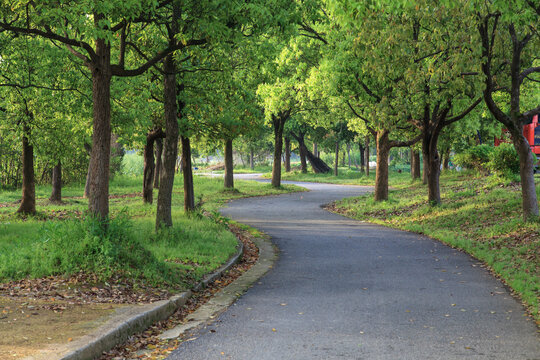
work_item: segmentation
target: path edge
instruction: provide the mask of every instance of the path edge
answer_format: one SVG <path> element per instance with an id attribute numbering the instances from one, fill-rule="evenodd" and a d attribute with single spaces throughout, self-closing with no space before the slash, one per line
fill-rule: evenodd
<path id="1" fill-rule="evenodd" d="M 64 344 L 59 347 L 55 348 L 56 356 L 45 350 L 39 355 L 24 358 L 28 360 L 35 359 L 86 360 L 97 358 L 107 351 L 124 342 L 132 335 L 146 329 L 154 323 L 168 318 L 179 308 L 183 306 L 192 295 L 204 288 L 219 278 L 239 261 L 243 255 L 244 246 L 241 240 L 237 239 L 238 245 L 235 254 L 224 264 L 213 272 L 204 276 L 203 280 L 196 285 L 193 289 L 174 295 L 168 299 L 145 305 L 141 307 L 128 307 L 126 311 L 121 311 L 112 317 L 104 324 L 92 332 L 69 344 Z"/>

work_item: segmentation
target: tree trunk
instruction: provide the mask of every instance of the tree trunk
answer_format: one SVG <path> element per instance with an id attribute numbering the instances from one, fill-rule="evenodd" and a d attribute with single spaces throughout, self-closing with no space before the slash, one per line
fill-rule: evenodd
<path id="1" fill-rule="evenodd" d="M 515 134 L 513 132 L 512 135 L 513 143 L 518 153 L 520 162 L 520 172 L 522 192 L 522 202 L 524 218 L 525 222 L 538 216 L 539 211 L 534 178 L 534 159 L 528 142 L 524 137 L 522 133 L 518 130 Z"/>
<path id="2" fill-rule="evenodd" d="M 307 161 L 306 157 L 307 155 L 307 151 L 308 151 L 304 143 L 304 146 L 300 146 L 299 149 L 299 153 L 301 165 L 301 172 L 303 173 L 307 173 Z"/>
<path id="3" fill-rule="evenodd" d="M 254 170 L 254 150 L 252 149 L 250 149 L 250 169 L 253 170 Z"/>
<path id="4" fill-rule="evenodd" d="M 171 211 L 173 184 L 174 184 L 175 169 L 178 147 L 178 136 L 179 132 L 178 119 L 178 111 L 176 99 L 177 92 L 176 71 L 176 66 L 174 57 L 171 53 L 165 59 L 163 63 L 164 81 L 164 98 L 165 130 L 166 136 L 163 147 L 164 157 L 161 172 L 162 172 L 160 180 L 157 204 L 156 219 L 156 230 L 163 226 L 172 227 L 172 216 Z"/>
<path id="5" fill-rule="evenodd" d="M 91 173 L 90 160 L 88 166 L 88 167 L 85 184 L 84 193 L 83 198 L 87 199 L 89 198 L 90 190 L 90 177 Z M 88 154 L 90 159 L 91 159 L 91 155 L 92 151 L 91 145 L 85 143 L 84 146 Z"/>
<path id="6" fill-rule="evenodd" d="M 155 171 L 154 175 L 153 186 L 155 189 L 159 189 L 160 178 L 161 174 L 162 163 L 163 143 L 163 138 L 159 137 L 161 138 L 156 139 L 155 154 Z"/>
<path id="7" fill-rule="evenodd" d="M 342 158 L 341 165 L 343 167 L 345 167 L 346 163 L 346 154 L 345 150 L 342 154 Z"/>
<path id="8" fill-rule="evenodd" d="M 230 189 L 234 188 L 233 161 L 233 139 L 226 139 L 225 142 L 224 157 L 225 165 L 224 170 L 225 168 L 224 175 L 224 186 L 226 189 Z"/>
<path id="9" fill-rule="evenodd" d="M 182 149 L 182 163 L 184 183 L 184 210 L 187 214 L 195 209 L 194 190 L 194 186 L 192 168 L 190 138 L 182 135 L 181 137 Z"/>
<path id="10" fill-rule="evenodd" d="M 423 167 L 422 172 L 422 181 L 425 186 L 428 183 L 429 159 L 424 155 L 429 151 L 425 149 L 428 145 L 423 143 L 422 146 L 422 163 Z"/>
<path id="11" fill-rule="evenodd" d="M 90 161 L 89 212 L 103 220 L 109 217 L 109 177 L 110 157 L 111 129 L 110 116 L 111 112 L 110 97 L 111 74 L 110 53 L 110 43 L 104 39 L 96 39 L 96 60 L 91 64 L 93 87 L 93 122 L 92 151 Z M 93 18 L 96 24 L 104 17 L 97 15 Z"/>
<path id="12" fill-rule="evenodd" d="M 289 115 L 285 113 L 280 113 L 279 116 L 272 115 L 273 126 L 274 132 L 274 139 L 275 143 L 274 150 L 274 157 L 273 161 L 272 178 L 271 183 L 274 188 L 279 188 L 281 185 L 281 158 L 283 146 L 283 132 L 285 123 Z"/>
<path id="13" fill-rule="evenodd" d="M 335 146 L 335 153 L 334 170 L 334 176 L 338 176 L 338 172 L 339 154 L 339 141 L 336 141 Z"/>
<path id="14" fill-rule="evenodd" d="M 35 186 L 33 148 L 29 141 L 28 136 L 30 129 L 27 125 L 24 125 L 24 132 L 22 140 L 22 165 L 23 169 L 22 174 L 22 199 L 19 207 L 17 211 L 18 213 L 29 214 L 34 214 L 36 211 Z"/>
<path id="15" fill-rule="evenodd" d="M 360 162 L 360 171 L 363 173 L 365 170 L 365 153 L 364 155 L 365 149 L 361 142 L 359 142 L 359 146 Z"/>
<path id="16" fill-rule="evenodd" d="M 375 192 L 374 197 L 375 201 L 379 201 L 388 200 L 388 162 L 390 146 L 389 145 L 389 135 L 388 131 L 378 131 L 376 140 L 377 160 L 376 174 L 375 187 Z"/>
<path id="17" fill-rule="evenodd" d="M 156 129 L 151 131 L 147 134 L 145 147 L 143 155 L 144 160 L 143 181 L 143 201 L 148 204 L 152 204 L 153 200 L 153 183 L 155 179 L 154 143 L 157 139 L 161 139 L 165 135 L 161 129 Z"/>
<path id="18" fill-rule="evenodd" d="M 369 177 L 370 171 L 369 165 L 369 161 L 370 147 L 369 148 L 370 141 L 369 136 L 366 136 L 365 139 L 365 173 L 367 177 Z"/>
<path id="19" fill-rule="evenodd" d="M 433 205 L 438 205 L 441 203 L 439 182 L 440 176 L 440 159 L 437 146 L 440 130 L 434 129 L 431 134 L 424 134 L 423 144 L 422 151 L 423 149 L 424 165 L 425 165 L 424 172 L 427 181 L 428 189 L 428 202 Z"/>
<path id="20" fill-rule="evenodd" d="M 413 180 L 419 179 L 421 174 L 420 165 L 420 155 L 418 151 L 416 150 L 411 150 L 411 175 Z"/>
<path id="21" fill-rule="evenodd" d="M 54 203 L 61 203 L 62 199 L 61 191 L 62 189 L 62 178 L 61 161 L 59 160 L 55 166 L 54 166 L 52 174 L 52 192 L 50 197 L 49 200 L 50 201 Z"/>
<path id="22" fill-rule="evenodd" d="M 284 138 L 285 144 L 285 172 L 290 172 L 291 170 L 291 144 L 290 139 L 288 136 Z"/>
<path id="23" fill-rule="evenodd" d="M 315 157 L 319 157 L 318 148 L 318 146 L 316 142 L 314 142 L 313 145 L 313 154 Z"/>
<path id="24" fill-rule="evenodd" d="M 449 164 L 450 152 L 450 148 L 444 152 L 443 161 L 443 169 L 445 170 L 449 170 Z"/>
<path id="25" fill-rule="evenodd" d="M 348 163 L 348 167 L 350 170 L 351 166 L 351 158 L 350 153 L 351 147 L 350 143 L 347 143 L 346 147 L 347 151 Z"/>

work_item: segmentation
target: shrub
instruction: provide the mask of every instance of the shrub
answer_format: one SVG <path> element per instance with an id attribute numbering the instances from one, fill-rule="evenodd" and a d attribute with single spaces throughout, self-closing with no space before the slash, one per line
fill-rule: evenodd
<path id="1" fill-rule="evenodd" d="M 465 168 L 478 171 L 482 173 L 487 173 L 489 169 L 488 164 L 491 158 L 491 154 L 493 151 L 494 147 L 486 144 L 474 146 L 462 153 L 456 154 L 453 159 L 454 163 L 459 166 Z"/>
<path id="2" fill-rule="evenodd" d="M 519 156 L 513 145 L 508 143 L 502 143 L 492 151 L 488 165 L 488 167 L 490 170 L 498 175 L 505 177 L 510 177 L 515 174 L 518 174 L 520 170 Z"/>
<path id="3" fill-rule="evenodd" d="M 50 274 L 71 274 L 82 271 L 96 274 L 100 280 L 107 280 L 113 275 L 118 273 L 126 275 L 132 278 L 145 278 L 153 280 L 157 278 L 166 279 L 171 279 L 170 269 L 166 268 L 165 264 L 159 262 L 137 239 L 127 215 L 122 214 L 114 219 L 108 221 L 108 226 L 105 230 L 99 220 L 90 216 L 83 221 L 50 222 L 43 227 L 40 234 L 40 241 L 36 246 L 35 250 L 38 256 L 33 256 L 32 276 L 38 277 Z M 156 273 L 161 275 L 156 277 Z"/>

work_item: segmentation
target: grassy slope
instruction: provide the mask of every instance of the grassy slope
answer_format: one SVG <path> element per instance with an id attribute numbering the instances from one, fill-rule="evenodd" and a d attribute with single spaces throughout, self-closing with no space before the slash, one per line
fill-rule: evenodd
<path id="1" fill-rule="evenodd" d="M 112 181 L 110 189 L 111 198 L 110 203 L 111 214 L 113 218 L 126 213 L 131 220 L 126 226 L 126 238 L 122 244 L 127 242 L 129 246 L 142 247 L 140 251 L 156 261 L 152 264 L 148 261 L 135 265 L 140 267 L 136 275 L 155 284 L 170 284 L 173 278 L 179 274 L 184 278 L 180 282 L 185 284 L 192 283 L 220 265 L 235 251 L 236 239 L 223 225 L 216 224 L 213 220 L 198 216 L 185 216 L 183 209 L 182 176 L 175 180 L 172 208 L 174 227 L 168 232 L 156 235 L 154 231 L 155 205 L 144 205 L 140 197 L 142 177 L 118 177 Z M 62 256 L 62 245 L 77 251 L 77 246 L 83 246 L 86 240 L 79 239 L 85 235 L 80 233 L 78 238 L 69 242 L 70 233 L 65 228 L 74 225 L 68 230 L 73 234 L 80 230 L 75 225 L 82 222 L 88 201 L 82 198 L 83 185 L 65 186 L 63 193 L 65 203 L 61 205 L 48 204 L 47 198 L 50 193 L 50 186 L 41 186 L 36 189 L 38 213 L 36 217 L 22 218 L 14 214 L 20 195 L 19 191 L 0 191 L 0 282 L 27 277 L 40 277 L 60 272 L 73 272 L 78 269 L 65 270 L 73 265 L 60 264 Z M 195 177 L 195 191 L 197 199 L 203 203 L 206 210 L 215 211 L 227 201 L 234 198 L 282 193 L 297 190 L 291 186 L 276 190 L 265 184 L 246 181 L 235 181 L 236 191 L 224 191 L 222 179 Z M 69 238 L 56 243 L 48 242 L 50 238 Z M 108 250 L 99 249 L 101 258 Z M 157 190 L 153 195 L 157 199 Z M 100 265 L 105 261 L 100 258 Z"/>
<path id="2" fill-rule="evenodd" d="M 463 250 L 486 263 L 499 276 L 521 297 L 537 320 L 540 320 L 539 308 L 540 286 L 540 224 L 536 222 L 523 223 L 521 216 L 521 194 L 519 185 L 496 183 L 493 179 L 462 173 L 448 173 L 441 176 L 441 185 L 442 205 L 437 207 L 429 206 L 427 202 L 427 188 L 420 183 L 406 183 L 390 193 L 389 200 L 385 202 L 374 202 L 371 195 L 342 200 L 336 204 L 339 211 L 354 218 L 428 235 L 449 245 Z"/>

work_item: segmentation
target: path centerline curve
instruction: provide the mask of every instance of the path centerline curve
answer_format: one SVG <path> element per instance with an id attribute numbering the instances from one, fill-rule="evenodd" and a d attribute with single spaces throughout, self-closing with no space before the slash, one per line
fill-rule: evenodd
<path id="1" fill-rule="evenodd" d="M 225 216 L 260 229 L 269 235 L 280 250 L 280 255 L 273 269 L 216 320 L 194 335 L 197 339 L 184 343 L 169 359 L 442 359 L 540 359 L 540 347 L 536 327 L 532 321 L 527 321 L 523 307 L 501 283 L 469 256 L 426 237 L 353 220 L 325 211 L 321 206 L 337 199 L 358 195 L 371 190 L 366 187 L 306 183 L 297 183 L 308 188 L 309 192 L 236 200 L 222 211 Z"/>

